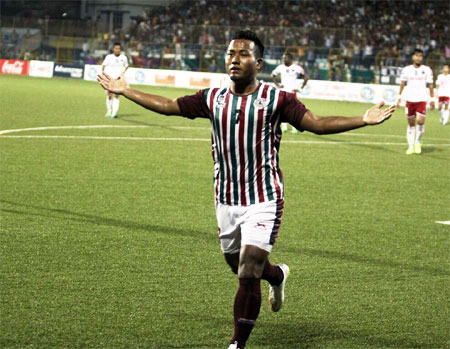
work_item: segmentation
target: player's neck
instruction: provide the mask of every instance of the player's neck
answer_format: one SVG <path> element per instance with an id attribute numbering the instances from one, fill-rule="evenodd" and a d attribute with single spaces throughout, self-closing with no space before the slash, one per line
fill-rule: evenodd
<path id="1" fill-rule="evenodd" d="M 259 86 L 259 82 L 255 77 L 254 80 L 250 82 L 246 81 L 245 82 L 235 81 L 231 81 L 231 86 L 230 84 L 231 91 L 233 94 L 242 95 L 248 95 L 253 93 L 257 90 Z"/>
<path id="2" fill-rule="evenodd" d="M 421 63 L 419 64 L 413 63 L 413 65 L 415 68 L 419 68 L 422 64 Z"/>

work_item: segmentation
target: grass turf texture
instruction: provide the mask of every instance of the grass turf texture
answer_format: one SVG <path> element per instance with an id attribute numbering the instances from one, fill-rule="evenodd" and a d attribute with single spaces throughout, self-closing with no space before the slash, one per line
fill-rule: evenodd
<path id="1" fill-rule="evenodd" d="M 205 142 L 74 138 L 16 138 L 0 136 L 1 233 L 0 238 L 0 348 L 88 347 L 97 348 L 225 348 L 232 333 L 232 303 L 238 283 L 221 256 L 214 212 L 208 121 L 158 116 L 122 98 L 118 119 L 105 119 L 105 94 L 97 84 L 83 81 L 0 76 L 0 129 L 74 125 L 104 125 L 149 126 L 140 128 L 43 130 L 14 133 L 9 135 L 65 135 L 70 136 L 198 138 Z M 422 156 L 406 156 L 404 111 L 400 108 L 388 122 L 380 126 L 363 128 L 343 135 L 317 136 L 311 134 L 283 135 L 283 140 L 338 142 L 314 144 L 282 142 L 280 160 L 285 176 L 286 202 L 281 235 L 271 255 L 272 262 L 287 262 L 292 271 L 287 287 L 286 304 L 280 313 L 271 313 L 267 305 L 267 284 L 263 281 L 263 302 L 258 322 L 249 341 L 248 348 L 438 348 L 449 346 L 449 226 L 434 223 L 449 219 L 449 129 L 438 124 L 439 114 L 433 110 L 428 116 Z M 321 115 L 359 115 L 370 105 L 304 100 L 307 107 Z M 167 88 L 139 87 L 145 91 L 175 98 L 193 91 Z"/>

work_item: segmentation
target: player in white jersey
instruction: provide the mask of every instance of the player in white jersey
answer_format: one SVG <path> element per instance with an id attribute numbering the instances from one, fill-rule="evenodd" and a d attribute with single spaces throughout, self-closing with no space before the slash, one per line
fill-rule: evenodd
<path id="1" fill-rule="evenodd" d="M 438 96 L 438 108 L 441 115 L 440 121 L 444 126 L 448 123 L 450 111 L 449 109 L 450 93 L 450 83 L 449 64 L 444 64 L 443 69 L 443 73 L 439 75 L 436 81 L 436 85 Z"/>
<path id="2" fill-rule="evenodd" d="M 124 79 L 116 80 L 104 74 L 98 76 L 98 81 L 105 90 L 122 95 L 145 108 L 164 115 L 178 115 L 193 119 L 197 117 L 210 119 L 211 125 L 211 135 L 214 164 L 214 182 L 216 202 L 216 213 L 222 252 L 232 271 L 238 275 L 239 286 L 234 303 L 234 330 L 229 349 L 244 348 L 257 319 L 261 304 L 261 279 L 269 282 L 269 304 L 272 311 L 279 311 L 284 301 L 285 286 L 289 273 L 287 264 L 273 265 L 269 262 L 268 257 L 280 229 L 283 206 L 283 177 L 278 164 L 278 154 L 282 134 L 279 123 L 286 121 L 301 131 L 308 131 L 318 134 L 339 133 L 365 126 L 379 124 L 388 119 L 395 110 L 395 105 L 381 110 L 383 102 L 367 110 L 364 115 L 353 117 L 321 117 L 308 110 L 293 94 L 259 82 L 256 78 L 263 65 L 264 46 L 254 32 L 247 30 L 236 32 L 228 47 L 225 61 L 226 69 L 231 81 L 230 87 L 201 89 L 196 94 L 175 99 L 144 93 L 130 88 Z"/>
<path id="3" fill-rule="evenodd" d="M 128 60 L 126 56 L 121 53 L 121 44 L 117 42 L 118 43 L 114 43 L 113 49 L 113 53 L 106 56 L 102 64 L 102 72 L 114 79 L 120 79 L 123 74 L 125 73 L 128 68 Z M 107 112 L 105 117 L 109 117 L 116 118 L 119 107 L 119 95 L 106 91 L 107 96 L 106 99 Z"/>
<path id="4" fill-rule="evenodd" d="M 293 58 L 291 53 L 285 53 L 283 56 L 283 64 L 278 65 L 272 72 L 272 79 L 277 87 L 286 91 L 291 92 L 296 94 L 305 87 L 309 78 L 305 73 L 304 69 L 299 65 L 293 62 Z M 282 132 L 287 132 L 288 128 L 287 123 L 282 123 L 281 128 Z M 279 74 L 281 77 L 281 83 L 277 82 L 277 77 Z M 299 133 L 299 131 L 293 128 L 291 133 Z M 304 79 L 301 88 L 300 86 L 300 79 Z"/>
<path id="5" fill-rule="evenodd" d="M 422 138 L 425 128 L 425 120 L 427 111 L 426 106 L 427 102 L 431 97 L 430 105 L 433 110 L 434 106 L 433 72 L 428 66 L 422 64 L 423 56 L 423 51 L 419 49 L 415 49 L 412 56 L 413 64 L 403 68 L 400 78 L 400 82 L 399 97 L 397 107 L 401 102 L 403 89 L 405 89 L 406 111 L 406 115 L 408 123 L 407 134 L 408 148 L 406 152 L 407 155 L 422 153 Z"/>

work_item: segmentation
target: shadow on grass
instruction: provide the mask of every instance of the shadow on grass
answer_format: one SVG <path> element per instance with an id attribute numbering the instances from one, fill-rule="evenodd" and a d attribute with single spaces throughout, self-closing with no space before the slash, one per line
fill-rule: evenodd
<path id="1" fill-rule="evenodd" d="M 160 127 L 164 127 L 159 124 L 151 123 L 152 122 L 147 122 L 140 120 L 128 119 L 131 117 L 138 116 L 142 116 L 142 114 L 122 114 L 124 115 L 119 115 L 119 119 L 127 123 L 138 125 L 149 126 Z"/>
<path id="2" fill-rule="evenodd" d="M 186 237 L 187 236 L 203 239 L 207 241 L 217 241 L 217 235 L 211 232 L 197 231 L 157 225 L 139 223 L 120 219 L 104 217 L 82 213 L 61 209 L 48 208 L 39 206 L 23 204 L 5 200 L 0 200 L 1 203 L 27 208 L 27 209 L 32 208 L 38 210 L 44 211 L 44 213 L 36 213 L 28 211 L 23 211 L 15 209 L 10 209 L 2 208 L 0 211 L 13 214 L 33 216 L 37 216 L 62 220 L 67 220 L 85 223 L 89 223 L 99 225 L 116 227 L 129 229 L 133 231 L 137 231 L 154 232 L 166 234 L 174 234 Z"/>
<path id="3" fill-rule="evenodd" d="M 249 344 L 261 346 L 269 348 L 312 348 L 325 347 L 328 342 L 332 348 L 345 343 L 333 343 L 331 342 L 347 341 L 353 343 L 352 347 L 358 347 L 363 348 L 367 347 L 386 348 L 425 348 L 429 347 L 430 343 L 423 343 L 417 342 L 405 335 L 403 336 L 396 334 L 388 337 L 356 329 L 355 330 L 338 328 L 334 324 L 316 323 L 312 322 L 308 323 L 276 323 L 261 321 L 262 328 L 250 337 Z"/>
<path id="4" fill-rule="evenodd" d="M 383 267 L 394 268 L 402 270 L 408 270 L 416 272 L 423 272 L 432 275 L 442 275 L 446 276 L 450 275 L 450 271 L 434 267 L 414 265 L 394 261 L 385 259 L 380 259 L 356 254 L 337 251 L 317 250 L 316 249 L 300 248 L 287 247 L 283 252 L 287 252 L 306 255 L 312 257 L 318 257 L 332 260 L 356 262 L 356 263 L 367 264 L 377 267 Z"/>
<path id="5" fill-rule="evenodd" d="M 98 216 L 61 209 L 56 209 L 13 202 L 5 200 L 0 200 L 0 202 L 18 207 L 31 208 L 47 212 L 45 213 L 33 213 L 28 211 L 23 211 L 4 208 L 0 210 L 4 212 L 22 215 L 37 216 L 64 220 L 68 220 L 99 225 L 110 226 L 129 229 L 133 231 L 137 231 L 154 232 L 166 234 L 174 234 L 185 237 L 188 236 L 210 242 L 217 242 L 217 235 L 210 232 L 198 231 L 158 225 L 140 223 L 119 219 Z M 446 276 L 450 275 L 450 271 L 440 268 L 425 266 L 407 264 L 386 259 L 382 259 L 350 253 L 335 251 L 320 250 L 304 248 L 297 248 L 294 246 L 285 246 L 282 252 L 301 254 L 313 257 L 318 257 L 331 260 L 346 261 L 370 265 L 377 267 L 385 267 L 424 273 L 432 275 L 442 275 Z"/>

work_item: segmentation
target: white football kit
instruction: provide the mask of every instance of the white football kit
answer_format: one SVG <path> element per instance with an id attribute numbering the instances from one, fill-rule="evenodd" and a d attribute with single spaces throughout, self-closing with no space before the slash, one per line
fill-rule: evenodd
<path id="1" fill-rule="evenodd" d="M 104 70 L 106 74 L 115 79 L 119 78 L 120 76 L 128 66 L 128 60 L 126 56 L 122 54 L 118 56 L 113 55 L 115 54 L 110 54 L 105 57 L 105 58 L 102 65 L 106 68 Z"/>
<path id="2" fill-rule="evenodd" d="M 304 76 L 305 73 L 303 68 L 297 64 L 293 63 L 289 67 L 283 64 L 280 65 L 275 68 L 272 73 L 273 76 L 281 75 L 281 84 L 284 86 L 283 89 L 289 92 L 293 92 L 295 90 L 300 90 L 300 76 Z"/>
<path id="3" fill-rule="evenodd" d="M 400 78 L 400 81 L 408 83 L 407 84 L 404 91 L 404 97 L 406 101 L 411 102 L 425 102 L 429 100 L 429 89 L 427 88 L 427 84 L 433 84 L 433 74 L 431 69 L 427 65 L 422 65 L 417 68 L 413 65 L 410 65 L 403 68 Z"/>
<path id="4" fill-rule="evenodd" d="M 444 75 L 446 74 L 440 74 L 437 79 L 435 84 L 439 86 L 438 92 L 438 96 L 441 97 L 450 97 L 450 74 Z"/>
<path id="5" fill-rule="evenodd" d="M 127 69 L 128 65 L 128 60 L 126 56 L 122 54 L 118 56 L 112 54 L 108 54 L 105 58 L 102 65 L 104 68 L 104 72 L 112 78 L 117 80 L 121 75 Z M 109 117 L 116 118 L 119 107 L 119 96 L 115 94 L 115 98 L 112 98 L 113 94 L 105 90 L 105 94 L 107 95 L 106 102 L 107 112 L 105 117 Z"/>

